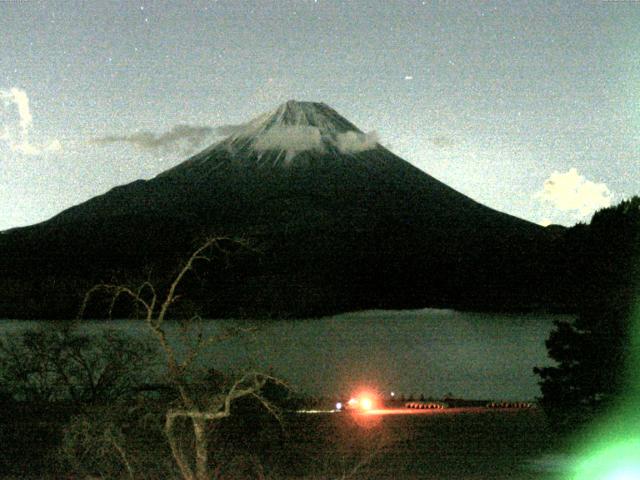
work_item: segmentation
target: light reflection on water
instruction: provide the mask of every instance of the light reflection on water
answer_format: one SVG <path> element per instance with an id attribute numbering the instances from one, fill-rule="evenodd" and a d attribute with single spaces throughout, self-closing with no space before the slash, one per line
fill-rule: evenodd
<path id="1" fill-rule="evenodd" d="M 441 397 L 448 393 L 461 397 L 514 400 L 531 400 L 540 395 L 536 378 L 531 368 L 550 364 L 544 343 L 552 327 L 553 320 L 563 316 L 538 314 L 508 315 L 462 312 L 447 310 L 426 309 L 411 311 L 367 311 L 309 320 L 279 320 L 256 323 L 257 332 L 210 347 L 201 358 L 201 366 L 236 371 L 246 369 L 271 370 L 302 391 L 314 394 L 344 394 L 356 387 L 369 386 L 380 391 L 394 390 L 397 394 Z M 150 335 L 143 321 L 121 320 L 115 322 L 83 321 L 84 331 L 97 332 L 108 326 L 136 335 Z M 207 320 L 203 324 L 205 334 L 213 334 L 222 328 L 239 323 L 228 320 Z M 0 322 L 0 333 L 12 333 L 37 322 L 4 321 Z M 179 347 L 179 327 L 167 322 L 166 329 Z"/>

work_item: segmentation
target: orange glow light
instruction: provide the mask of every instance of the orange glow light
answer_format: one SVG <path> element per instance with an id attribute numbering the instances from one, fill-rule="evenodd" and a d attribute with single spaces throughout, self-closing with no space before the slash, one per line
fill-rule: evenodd
<path id="1" fill-rule="evenodd" d="M 373 403 L 371 399 L 367 397 L 363 397 L 365 398 L 361 398 L 360 403 L 362 409 L 365 410 L 371 410 L 373 407 Z"/>
<path id="2" fill-rule="evenodd" d="M 365 412 L 369 413 L 374 411 L 378 408 L 380 403 L 378 395 L 370 389 L 363 389 L 352 396 L 349 400 L 345 402 L 344 409 L 354 412 Z"/>

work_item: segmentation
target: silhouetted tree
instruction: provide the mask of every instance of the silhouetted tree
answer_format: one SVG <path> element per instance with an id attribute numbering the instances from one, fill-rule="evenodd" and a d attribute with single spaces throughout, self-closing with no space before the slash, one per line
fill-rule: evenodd
<path id="1" fill-rule="evenodd" d="M 153 344 L 147 341 L 131 337 L 112 329 L 105 330 L 102 335 L 87 335 L 79 332 L 72 323 L 25 330 L 16 336 L 0 338 L 0 383 L 15 400 L 33 402 L 68 401 L 87 403 L 109 402 L 131 394 L 131 388 L 142 381 L 156 351 Z"/>
<path id="2" fill-rule="evenodd" d="M 542 401 L 546 406 L 574 408 L 583 407 L 594 408 L 620 394 L 622 390 L 625 360 L 629 352 L 629 327 L 627 323 L 630 316 L 630 309 L 617 305 L 606 304 L 592 310 L 582 312 L 574 322 L 558 321 L 546 344 L 550 357 L 557 362 L 558 366 L 533 369 L 541 378 Z"/>

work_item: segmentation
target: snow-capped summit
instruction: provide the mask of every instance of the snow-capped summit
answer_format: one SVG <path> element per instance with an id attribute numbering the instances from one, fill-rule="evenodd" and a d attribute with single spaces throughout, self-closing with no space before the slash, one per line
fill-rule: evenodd
<path id="1" fill-rule="evenodd" d="M 209 157 L 212 152 L 226 151 L 237 156 L 244 156 L 254 154 L 258 163 L 277 164 L 288 165 L 300 152 L 311 152 L 329 154 L 353 154 L 376 148 L 378 139 L 374 132 L 365 133 L 324 103 L 289 100 L 270 112 L 261 115 L 244 124 L 219 127 L 219 132 L 228 136 L 191 159 L 196 163 Z"/>
<path id="2" fill-rule="evenodd" d="M 289 100 L 270 112 L 260 115 L 247 123 L 239 127 L 237 136 L 253 136 L 275 127 L 299 126 L 304 127 L 315 127 L 325 135 L 334 135 L 351 131 L 361 132 L 358 128 L 330 107 L 324 103 Z"/>

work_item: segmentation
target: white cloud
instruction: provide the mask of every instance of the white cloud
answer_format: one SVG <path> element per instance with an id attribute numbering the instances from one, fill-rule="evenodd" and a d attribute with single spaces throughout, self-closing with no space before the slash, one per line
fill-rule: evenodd
<path id="1" fill-rule="evenodd" d="M 30 110 L 28 97 L 25 91 L 14 87 L 9 90 L 9 92 L 1 92 L 2 96 L 5 96 L 13 102 L 17 106 L 20 120 L 19 124 L 21 129 L 27 129 L 31 127 L 33 119 Z"/>
<path id="2" fill-rule="evenodd" d="M 322 151 L 323 147 L 320 131 L 317 127 L 311 126 L 291 125 L 289 126 L 283 125 L 273 127 L 258 136 L 252 147 L 257 151 L 278 150 L 286 151 L 286 160 L 288 161 L 301 151 L 315 150 Z"/>
<path id="3" fill-rule="evenodd" d="M 50 142 L 47 146 L 43 146 L 31 143 L 29 137 L 31 128 L 33 124 L 33 118 L 30 110 L 29 99 L 26 91 L 15 87 L 8 90 L 0 90 L 0 97 L 6 110 L 10 110 L 12 106 L 17 107 L 18 121 L 16 127 L 15 120 L 1 126 L 0 131 L 0 141 L 7 145 L 12 151 L 27 155 L 40 155 L 45 152 L 54 152 L 62 150 L 62 145 L 59 140 L 55 139 Z"/>
<path id="4" fill-rule="evenodd" d="M 55 139 L 48 144 L 45 149 L 52 152 L 57 152 L 62 150 L 62 145 L 60 141 L 56 139 Z"/>
<path id="5" fill-rule="evenodd" d="M 25 155 L 34 156 L 39 155 L 43 152 L 40 148 L 28 142 L 28 140 L 26 140 L 21 143 L 14 144 L 10 145 L 11 149 L 16 152 L 21 153 Z"/>
<path id="6" fill-rule="evenodd" d="M 378 136 L 376 132 L 362 133 L 354 131 L 350 131 L 338 134 L 336 140 L 338 150 L 342 153 L 356 153 L 376 148 L 379 140 Z"/>
<path id="7" fill-rule="evenodd" d="M 572 168 L 564 173 L 554 171 L 544 183 L 542 190 L 536 193 L 535 197 L 545 204 L 551 206 L 560 211 L 573 213 L 578 220 L 593 214 L 596 210 L 610 206 L 614 195 L 604 183 L 596 183 L 588 180 L 583 176 L 579 174 L 576 168 Z"/>

